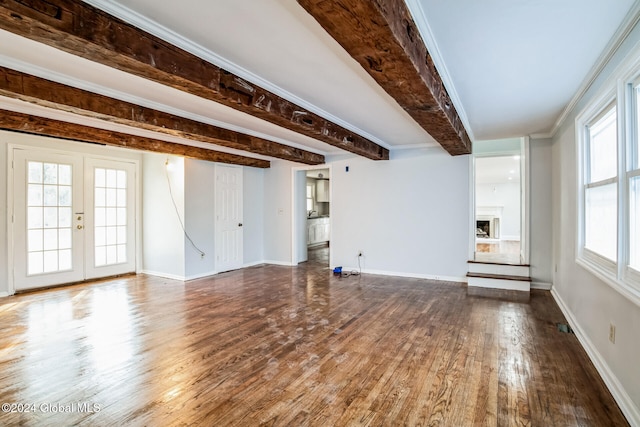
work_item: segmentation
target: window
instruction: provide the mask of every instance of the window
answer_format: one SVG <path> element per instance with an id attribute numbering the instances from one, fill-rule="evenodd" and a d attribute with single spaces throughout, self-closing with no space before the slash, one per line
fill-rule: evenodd
<path id="1" fill-rule="evenodd" d="M 308 213 L 312 212 L 314 209 L 314 200 L 315 188 L 313 184 L 307 183 L 306 188 L 306 209 Z"/>
<path id="2" fill-rule="evenodd" d="M 584 191 L 585 206 L 584 219 L 585 248 L 615 263 L 617 256 L 617 133 L 616 109 L 615 105 L 610 105 L 587 126 L 586 133 L 586 161 Z"/>
<path id="3" fill-rule="evenodd" d="M 577 262 L 635 302 L 640 304 L 640 59 L 605 87 L 605 92 L 581 113 L 576 120 L 579 167 L 579 176 Z"/>
<path id="4" fill-rule="evenodd" d="M 629 212 L 628 216 L 629 220 L 629 256 L 627 266 L 628 272 L 632 275 L 638 277 L 640 274 L 640 79 L 638 79 L 631 85 L 631 101 L 630 112 L 633 131 L 632 136 L 628 142 L 627 147 L 627 168 L 625 180 L 628 188 Z"/>

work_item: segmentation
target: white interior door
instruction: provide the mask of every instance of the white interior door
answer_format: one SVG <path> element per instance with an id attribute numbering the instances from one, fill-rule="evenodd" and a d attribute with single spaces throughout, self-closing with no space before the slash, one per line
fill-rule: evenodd
<path id="1" fill-rule="evenodd" d="M 43 151 L 14 149 L 13 154 L 13 226 L 14 286 L 16 290 L 28 289 L 78 281 L 84 279 L 84 230 L 82 166 L 82 159 L 76 156 L 48 153 Z"/>
<path id="2" fill-rule="evenodd" d="M 13 262 L 14 289 L 18 291 L 80 281 L 87 279 L 126 273 L 135 271 L 135 164 L 123 162 L 86 158 L 79 154 L 52 153 L 44 150 L 13 148 L 13 191 L 12 238 L 14 243 Z"/>
<path id="3" fill-rule="evenodd" d="M 242 168 L 232 166 L 216 165 L 215 198 L 216 211 L 215 232 L 216 269 L 220 272 L 241 268 L 243 264 L 243 206 L 242 193 L 243 187 Z"/>

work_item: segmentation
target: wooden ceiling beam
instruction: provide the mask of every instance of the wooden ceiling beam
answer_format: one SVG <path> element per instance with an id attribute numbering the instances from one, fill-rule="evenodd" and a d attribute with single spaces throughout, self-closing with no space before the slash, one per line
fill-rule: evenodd
<path id="1" fill-rule="evenodd" d="M 388 150 L 375 143 L 235 75 L 79 0 L 49 0 L 45 1 L 0 0 L 0 28 L 76 55 L 222 104 L 299 133 L 351 152 L 376 160 L 384 160 L 389 158 Z"/>
<path id="2" fill-rule="evenodd" d="M 180 156 L 202 160 L 260 168 L 270 168 L 270 161 L 258 159 L 196 147 L 143 137 L 107 130 L 46 118 L 0 109 L 0 129 L 65 139 L 133 149 Z"/>
<path id="3" fill-rule="evenodd" d="M 148 108 L 51 81 L 0 66 L 0 95 L 25 101 L 50 108 L 157 132 L 192 140 L 200 141 L 296 162 L 314 165 L 326 163 L 323 155 L 233 131 Z"/>
<path id="4" fill-rule="evenodd" d="M 407 113 L 452 155 L 471 154 L 471 141 L 457 112 L 447 92 L 407 7 L 404 1 L 396 0 L 298 0 L 299 4 L 346 50 Z"/>

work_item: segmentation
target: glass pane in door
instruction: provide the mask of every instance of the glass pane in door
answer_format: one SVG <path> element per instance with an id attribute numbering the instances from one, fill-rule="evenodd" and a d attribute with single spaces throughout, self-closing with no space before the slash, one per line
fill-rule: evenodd
<path id="1" fill-rule="evenodd" d="M 95 240 L 94 247 L 94 261 L 96 267 L 126 263 L 127 259 L 127 172 L 123 170 L 95 167 L 94 172 L 94 236 Z"/>
<path id="2" fill-rule="evenodd" d="M 30 161 L 27 165 L 27 275 L 33 275 L 72 270 L 72 168 L 70 164 Z"/>

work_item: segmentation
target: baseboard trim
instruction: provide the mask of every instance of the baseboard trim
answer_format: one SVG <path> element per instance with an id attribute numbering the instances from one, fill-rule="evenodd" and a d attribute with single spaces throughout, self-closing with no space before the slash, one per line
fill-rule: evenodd
<path id="1" fill-rule="evenodd" d="M 416 273 L 411 273 L 391 271 L 363 269 L 361 272 L 362 274 L 366 274 L 412 278 L 425 279 L 437 281 L 453 282 L 458 283 L 467 283 L 467 277 L 446 276 L 440 275 L 435 275 Z M 343 267 L 342 272 L 359 271 L 358 267 Z"/>
<path id="2" fill-rule="evenodd" d="M 269 260 L 265 260 L 263 261 L 258 263 L 261 264 L 267 264 L 283 266 L 290 266 L 288 267 L 295 266 L 295 265 L 290 262 L 279 261 Z"/>
<path id="3" fill-rule="evenodd" d="M 578 340 L 587 353 L 590 359 L 596 368 L 616 402 L 627 419 L 631 426 L 640 427 L 640 408 L 637 407 L 622 385 L 591 341 L 580 326 L 573 314 L 557 292 L 552 287 L 551 294 L 574 331 Z"/>
<path id="4" fill-rule="evenodd" d="M 219 273 L 216 271 L 211 271 L 209 272 L 203 273 L 195 275 L 189 276 L 188 276 L 183 280 L 185 281 L 189 281 L 207 277 L 213 276 Z"/>
<path id="5" fill-rule="evenodd" d="M 142 270 L 141 273 L 144 274 L 159 277 L 175 280 L 181 281 L 185 281 L 187 280 L 185 276 L 180 276 L 162 272 L 159 272 L 147 270 Z"/>
<path id="6" fill-rule="evenodd" d="M 265 264 L 267 262 L 263 260 L 259 260 L 261 261 L 256 261 L 243 264 L 243 267 L 241 268 L 246 268 L 253 267 L 259 265 Z"/>
<path id="7" fill-rule="evenodd" d="M 552 289 L 552 283 L 540 282 L 536 282 L 532 281 L 530 287 L 532 289 L 543 290 L 547 290 L 547 291 Z"/>
<path id="8" fill-rule="evenodd" d="M 0 298 L 4 297 L 8 297 L 9 295 L 9 293 L 7 292 L 0 292 Z"/>

